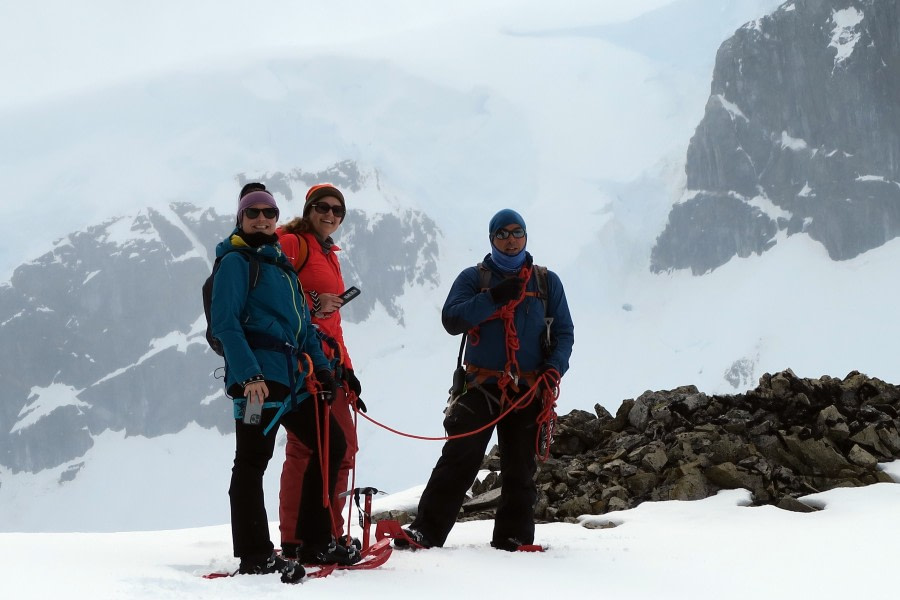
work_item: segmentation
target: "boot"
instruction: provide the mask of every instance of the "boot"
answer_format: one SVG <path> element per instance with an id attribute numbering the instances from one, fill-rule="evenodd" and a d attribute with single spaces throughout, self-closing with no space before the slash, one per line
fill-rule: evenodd
<path id="1" fill-rule="evenodd" d="M 338 544 L 333 537 L 328 543 L 317 545 L 311 545 L 308 549 L 304 546 L 301 550 L 301 558 L 304 563 L 311 564 L 334 564 L 346 566 L 354 564 L 361 560 L 361 555 L 359 550 L 356 546 L 352 545 L 348 547 Z"/>
<path id="2" fill-rule="evenodd" d="M 238 571 L 241 574 L 265 574 L 280 573 L 282 582 L 287 583 L 298 583 L 305 575 L 305 571 L 302 565 L 292 560 L 287 560 L 279 556 L 275 552 L 270 555 L 254 555 L 242 557 Z"/>
<path id="3" fill-rule="evenodd" d="M 428 549 L 434 546 L 425 536 L 421 531 L 412 527 L 407 527 L 402 530 L 407 537 L 395 537 L 393 541 L 394 547 L 400 549 Z"/>
<path id="4" fill-rule="evenodd" d="M 494 548 L 500 550 L 511 552 L 516 551 L 524 544 L 515 538 L 511 537 L 499 540 L 491 540 L 490 545 Z"/>

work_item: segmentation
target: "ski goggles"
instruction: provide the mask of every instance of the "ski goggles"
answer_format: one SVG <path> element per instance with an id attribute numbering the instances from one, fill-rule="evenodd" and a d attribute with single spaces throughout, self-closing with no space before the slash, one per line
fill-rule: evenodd
<path id="1" fill-rule="evenodd" d="M 270 219 L 274 219 L 278 217 L 279 213 L 278 208 L 244 208 L 244 214 L 247 218 L 251 219 L 255 219 L 259 217 L 261 212 L 265 218 Z"/>
<path id="2" fill-rule="evenodd" d="M 518 228 L 513 230 L 500 229 L 494 234 L 494 238 L 504 240 L 511 236 L 516 239 L 524 238 L 526 234 L 525 230 L 521 228 Z"/>
<path id="3" fill-rule="evenodd" d="M 330 211 L 336 218 L 343 218 L 346 213 L 346 209 L 340 205 L 332 205 L 325 203 L 315 203 L 311 205 L 316 212 L 323 215 L 327 214 Z"/>

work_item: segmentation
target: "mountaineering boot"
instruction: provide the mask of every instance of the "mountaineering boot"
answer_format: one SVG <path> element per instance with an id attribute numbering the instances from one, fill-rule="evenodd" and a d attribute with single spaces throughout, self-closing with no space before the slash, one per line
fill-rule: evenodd
<path id="1" fill-rule="evenodd" d="M 353 565 L 361 560 L 360 550 L 355 545 L 345 546 L 338 544 L 333 537 L 328 543 L 322 545 L 301 548 L 300 555 L 302 562 L 309 564 L 335 564 L 345 566 Z"/>
<path id="2" fill-rule="evenodd" d="M 493 540 L 489 543 L 493 548 L 510 552 L 517 552 L 523 544 L 518 540 L 514 538 L 506 538 L 501 540 Z"/>
<path id="3" fill-rule="evenodd" d="M 241 574 L 265 574 L 280 573 L 282 582 L 287 583 L 297 583 L 304 577 L 305 573 L 303 566 L 292 560 L 287 560 L 279 556 L 275 552 L 270 555 L 254 555 L 242 557 L 238 571 Z"/>
<path id="4" fill-rule="evenodd" d="M 289 561 L 284 561 L 286 562 L 285 566 L 281 568 L 281 580 L 283 583 L 292 584 L 299 583 L 306 574 L 303 566 L 299 563 L 290 559 Z"/>
<path id="5" fill-rule="evenodd" d="M 403 533 L 408 537 L 395 537 L 393 541 L 394 547 L 400 549 L 416 549 L 420 548 L 425 549 L 431 548 L 433 545 L 424 535 L 421 531 L 412 527 L 402 528 Z"/>

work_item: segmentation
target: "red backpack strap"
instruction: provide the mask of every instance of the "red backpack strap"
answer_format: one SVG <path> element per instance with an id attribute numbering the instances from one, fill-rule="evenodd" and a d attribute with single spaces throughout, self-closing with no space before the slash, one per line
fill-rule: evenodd
<path id="1" fill-rule="evenodd" d="M 292 261 L 293 266 L 298 273 L 305 265 L 309 256 L 309 246 L 307 240 L 302 235 L 296 234 L 292 234 L 297 238 L 298 246 L 297 256 Z"/>

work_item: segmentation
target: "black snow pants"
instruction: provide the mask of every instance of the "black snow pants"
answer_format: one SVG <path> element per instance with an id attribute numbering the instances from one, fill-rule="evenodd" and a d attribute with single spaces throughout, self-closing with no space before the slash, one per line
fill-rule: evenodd
<path id="1" fill-rule="evenodd" d="M 512 537 L 524 544 L 532 544 L 534 537 L 534 507 L 538 497 L 534 477 L 536 469 L 535 445 L 537 425 L 536 418 L 540 411 L 540 399 L 535 397 L 526 408 L 512 411 L 496 425 L 500 452 L 502 482 L 501 495 L 495 518 L 493 540 L 504 541 Z M 442 546 L 455 523 L 466 494 L 480 469 L 494 426 L 477 434 L 447 441 L 444 446 L 420 500 L 417 515 L 411 527 L 421 532 L 433 546 Z M 500 397 L 500 391 L 496 385 L 485 384 L 470 388 L 449 407 L 443 424 L 449 436 L 474 431 L 496 419 L 501 411 L 495 399 Z"/>
<path id="2" fill-rule="evenodd" d="M 263 478 L 267 466 L 274 452 L 278 427 L 273 427 L 266 436 L 262 433 L 277 411 L 276 407 L 263 410 L 261 425 L 245 425 L 242 420 L 236 420 L 236 449 L 229 492 L 234 556 L 241 557 L 268 555 L 273 551 L 264 499 Z M 297 539 L 302 539 L 312 546 L 327 544 L 332 535 L 332 523 L 329 505 L 323 504 L 323 480 L 318 449 L 316 417 L 316 399 L 307 397 L 294 410 L 281 416 L 280 423 L 314 452 L 304 476 L 297 526 Z M 346 450 L 346 440 L 333 415 L 329 422 L 328 473 L 329 493 L 333 495 L 341 460 Z M 269 401 L 280 401 L 288 395 L 288 388 L 282 384 L 266 381 L 270 391 Z M 318 406 L 321 420 L 322 407 Z"/>

